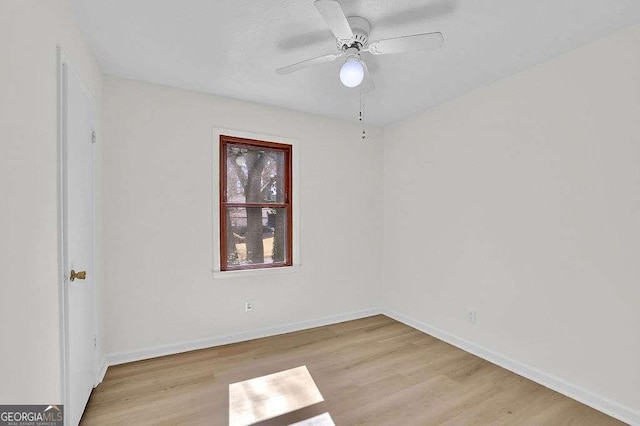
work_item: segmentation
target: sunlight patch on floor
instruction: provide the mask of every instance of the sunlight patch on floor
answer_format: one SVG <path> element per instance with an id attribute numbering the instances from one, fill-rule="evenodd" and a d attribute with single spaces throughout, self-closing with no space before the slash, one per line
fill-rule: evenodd
<path id="1" fill-rule="evenodd" d="M 299 367 L 229 385 L 229 426 L 244 426 L 276 417 L 324 401 L 322 396 L 306 366 Z M 331 423 L 317 423 L 318 425 L 333 424 L 332 420 Z M 309 423 L 309 425 L 316 425 L 316 423 Z"/>
<path id="2" fill-rule="evenodd" d="M 329 413 L 325 411 L 325 413 L 290 425 L 288 426 L 336 426 L 332 419 Z"/>

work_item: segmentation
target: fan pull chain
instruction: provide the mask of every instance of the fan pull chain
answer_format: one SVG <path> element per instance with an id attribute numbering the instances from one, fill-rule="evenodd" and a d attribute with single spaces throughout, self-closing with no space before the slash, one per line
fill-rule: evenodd
<path id="1" fill-rule="evenodd" d="M 364 114 L 364 101 L 362 91 L 360 91 L 360 103 L 359 120 L 362 124 L 362 133 L 361 137 L 363 140 L 366 139 L 366 134 L 364 120 L 363 122 Z"/>

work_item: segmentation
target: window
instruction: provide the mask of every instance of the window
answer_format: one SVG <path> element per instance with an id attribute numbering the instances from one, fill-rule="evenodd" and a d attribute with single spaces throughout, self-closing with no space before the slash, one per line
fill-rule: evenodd
<path id="1" fill-rule="evenodd" d="M 220 267 L 222 271 L 279 267 L 292 265 L 292 145 L 220 135 Z"/>

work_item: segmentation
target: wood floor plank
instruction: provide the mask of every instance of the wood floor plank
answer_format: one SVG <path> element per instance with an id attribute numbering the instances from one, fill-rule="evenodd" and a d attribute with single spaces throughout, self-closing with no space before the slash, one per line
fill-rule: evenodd
<path id="1" fill-rule="evenodd" d="M 372 317 L 276 336 L 110 367 L 103 382 L 93 392 L 82 420 L 82 425 L 227 425 L 229 421 L 229 384 L 239 382 L 299 367 L 306 366 L 325 401 L 258 424 L 262 426 L 287 425 L 329 412 L 336 425 L 440 425 L 619 425 L 623 423 L 580 403 L 414 329 L 382 315 Z"/>

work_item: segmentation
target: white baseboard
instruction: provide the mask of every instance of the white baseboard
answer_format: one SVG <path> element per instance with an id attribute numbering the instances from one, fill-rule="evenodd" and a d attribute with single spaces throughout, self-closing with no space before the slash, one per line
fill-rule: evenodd
<path id="1" fill-rule="evenodd" d="M 427 324 L 415 320 L 392 310 L 383 309 L 382 313 L 387 316 L 425 333 L 430 335 L 506 369 L 569 397 L 631 425 L 640 425 L 640 412 L 620 403 L 571 383 L 565 380 L 542 371 L 480 346 L 474 343 Z"/>
<path id="2" fill-rule="evenodd" d="M 197 340 L 183 342 L 128 352 L 115 353 L 107 355 L 106 360 L 106 365 L 111 366 L 163 356 L 181 353 L 189 351 L 235 343 L 287 333 L 323 326 L 358 319 L 380 314 L 382 310 L 375 308 L 312 320 L 286 324 L 279 326 L 252 331 L 243 332 Z"/>
<path id="3" fill-rule="evenodd" d="M 108 367 L 107 359 L 103 358 L 99 363 L 99 367 L 98 374 L 96 378 L 95 386 L 94 387 L 102 383 Z"/>

